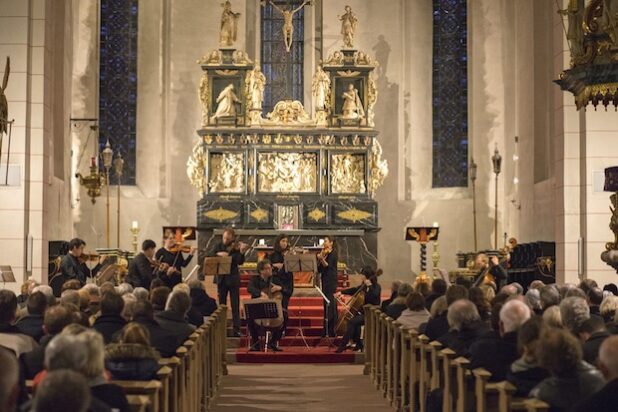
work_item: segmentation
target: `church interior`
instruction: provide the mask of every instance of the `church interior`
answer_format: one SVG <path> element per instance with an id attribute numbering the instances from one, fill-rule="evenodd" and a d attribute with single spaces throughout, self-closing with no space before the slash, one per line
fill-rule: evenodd
<path id="1" fill-rule="evenodd" d="M 0 365 L 0 411 L 331 411 L 618 411 L 618 167 L 618 75 L 618 0 L 0 0 Z"/>

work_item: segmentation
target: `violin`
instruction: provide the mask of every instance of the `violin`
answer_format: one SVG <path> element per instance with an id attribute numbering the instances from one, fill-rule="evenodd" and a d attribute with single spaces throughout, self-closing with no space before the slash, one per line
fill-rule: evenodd
<path id="1" fill-rule="evenodd" d="M 92 261 L 98 261 L 100 257 L 100 255 L 95 253 L 83 253 L 77 258 L 79 262 L 83 264 Z"/>
<path id="2" fill-rule="evenodd" d="M 189 245 L 185 245 L 181 243 L 183 242 L 178 242 L 168 250 L 172 253 L 191 253 L 192 247 Z"/>
<path id="3" fill-rule="evenodd" d="M 317 255 L 318 260 L 323 261 L 325 261 L 328 256 L 332 251 L 332 246 L 324 246 L 320 252 Z"/>

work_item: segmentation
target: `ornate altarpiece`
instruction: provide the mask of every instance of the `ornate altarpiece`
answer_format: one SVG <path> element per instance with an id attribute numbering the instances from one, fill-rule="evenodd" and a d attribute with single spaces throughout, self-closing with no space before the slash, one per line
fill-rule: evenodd
<path id="1" fill-rule="evenodd" d="M 378 93 L 372 75 L 377 64 L 362 52 L 347 47 L 335 52 L 317 69 L 314 79 L 314 99 L 321 99 L 313 116 L 309 115 L 299 101 L 286 100 L 278 102 L 264 118 L 261 113 L 260 86 L 260 72 L 244 52 L 228 48 L 220 48 L 198 60 L 203 72 L 199 92 L 202 109 L 202 127 L 197 131 L 199 138 L 188 161 L 187 173 L 191 182 L 200 192 L 197 211 L 200 252 L 206 250 L 210 241 L 226 227 L 234 227 L 243 241 L 256 246 L 262 238 L 269 244 L 280 231 L 286 231 L 295 245 L 314 246 L 326 234 L 335 235 L 340 245 L 340 259 L 352 270 L 360 270 L 365 264 L 376 264 L 378 221 L 378 206 L 373 197 L 389 171 L 372 120 Z M 234 95 L 229 93 L 228 85 L 233 85 Z M 235 108 L 224 106 L 231 102 Z"/>

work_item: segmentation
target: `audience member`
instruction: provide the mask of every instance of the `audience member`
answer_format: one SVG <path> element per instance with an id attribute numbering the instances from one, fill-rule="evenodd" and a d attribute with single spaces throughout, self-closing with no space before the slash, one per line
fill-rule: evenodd
<path id="1" fill-rule="evenodd" d="M 188 317 L 191 323 L 198 326 L 196 316 L 200 316 L 203 322 L 204 317 L 211 316 L 217 308 L 216 300 L 210 297 L 207 293 L 202 282 L 197 280 L 193 280 L 189 282 L 190 289 L 191 307 Z"/>
<path id="2" fill-rule="evenodd" d="M 618 296 L 618 287 L 617 285 L 613 283 L 609 283 L 604 286 L 603 291 L 607 291 L 611 293 L 615 296 Z"/>
<path id="3" fill-rule="evenodd" d="M 618 336 L 611 336 L 604 341 L 599 350 L 599 367 L 607 383 L 602 389 L 578 404 L 574 412 L 615 412 L 618 406 Z"/>
<path id="4" fill-rule="evenodd" d="M 590 312 L 589 307 L 585 299 L 580 297 L 565 297 L 560 304 L 560 310 L 562 322 L 565 328 L 571 332 L 574 336 L 578 336 L 579 329 L 586 320 L 590 318 Z"/>
<path id="5" fill-rule="evenodd" d="M 37 389 L 33 402 L 32 412 L 83 412 L 96 410 L 91 407 L 91 395 L 87 384 L 82 375 L 74 371 L 65 369 L 52 372 L 51 371 L 41 383 Z M 96 408 L 97 411 L 104 411 L 105 409 Z"/>
<path id="6" fill-rule="evenodd" d="M 120 380 L 146 380 L 155 379 L 159 366 L 158 362 L 159 356 L 158 352 L 150 346 L 150 338 L 147 328 L 137 323 L 133 322 L 126 325 L 122 332 L 118 343 L 113 343 L 106 346 L 105 353 L 105 363 L 106 367 L 113 379 Z"/>
<path id="7" fill-rule="evenodd" d="M 381 308 L 382 312 L 385 312 L 387 308 L 398 295 L 398 290 L 402 283 L 401 281 L 397 280 L 392 282 L 391 287 L 391 293 L 390 298 L 383 301 L 381 305 Z"/>
<path id="8" fill-rule="evenodd" d="M 22 333 L 32 337 L 32 338 L 38 342 L 44 334 L 43 329 L 43 316 L 47 307 L 47 299 L 43 293 L 39 292 L 36 292 L 28 296 L 26 306 L 28 314 L 23 317 L 16 322 L 15 325 L 20 331 Z"/>
<path id="9" fill-rule="evenodd" d="M 150 337 L 150 344 L 164 357 L 170 357 L 176 355 L 176 350 L 181 343 L 175 333 L 170 332 L 163 328 L 154 320 L 152 305 L 148 302 L 139 301 L 135 304 L 132 321 L 139 323 L 148 330 Z"/>
<path id="10" fill-rule="evenodd" d="M 400 285 L 398 291 L 398 295 L 386 309 L 385 312 L 386 315 L 396 320 L 407 307 L 406 302 L 408 295 L 413 292 L 413 287 L 408 283 L 404 283 Z"/>
<path id="11" fill-rule="evenodd" d="M 587 293 L 587 299 L 589 304 L 590 310 L 590 315 L 600 315 L 600 306 L 603 300 L 603 291 L 599 288 L 595 287 L 590 289 Z"/>
<path id="12" fill-rule="evenodd" d="M 127 293 L 121 296 L 124 303 L 124 306 L 121 315 L 123 319 L 128 322 L 133 316 L 134 307 L 136 302 L 137 302 L 137 298 L 131 293 Z"/>
<path id="13" fill-rule="evenodd" d="M 399 323 L 406 327 L 414 329 L 418 329 L 421 324 L 428 321 L 430 314 L 425 307 L 425 300 L 422 294 L 418 292 L 412 292 L 407 296 L 406 303 L 407 307 L 401 314 L 397 320 Z"/>
<path id="14" fill-rule="evenodd" d="M 544 327 L 544 322 L 542 318 L 538 316 L 533 316 L 522 324 L 518 332 L 517 346 L 520 357 L 512 363 L 507 374 L 506 379 L 516 387 L 515 396 L 519 396 L 526 397 L 534 387 L 549 376 L 548 372 L 540 366 L 536 354 L 536 350 L 541 333 Z"/>
<path id="15" fill-rule="evenodd" d="M 550 285 L 546 285 L 541 288 L 540 293 L 540 301 L 541 307 L 543 311 L 552 306 L 560 304 L 561 297 L 559 292 L 555 287 Z"/>
<path id="16" fill-rule="evenodd" d="M 589 291 L 595 288 L 598 288 L 598 285 L 596 281 L 592 279 L 583 279 L 578 286 L 578 290 L 579 289 L 586 295 L 587 295 Z"/>
<path id="17" fill-rule="evenodd" d="M 530 308 L 524 303 L 519 300 L 510 300 L 503 305 L 500 311 L 500 337 L 498 338 L 487 336 L 475 342 L 470 349 L 470 368 L 473 369 L 480 367 L 487 369 L 492 375 L 490 380 L 495 381 L 504 380 L 511 364 L 518 358 L 517 345 L 517 332 L 520 326 L 531 317 L 531 313 Z"/>
<path id="18" fill-rule="evenodd" d="M 20 391 L 19 370 L 17 359 L 13 353 L 9 350 L 4 348 L 0 348 L 0 365 L 2 365 L 0 369 L 0 411 L 11 412 L 15 410 L 18 403 Z"/>
<path id="19" fill-rule="evenodd" d="M 487 329 L 480 316 L 476 305 L 471 301 L 467 299 L 458 299 L 448 307 L 447 317 L 450 328 L 449 332 L 442 336 L 438 341 L 455 352 L 457 356 L 468 356 L 470 347 L 475 342 L 484 335 Z"/>
<path id="20" fill-rule="evenodd" d="M 494 287 L 490 285 L 486 284 L 484 284 L 480 286 L 480 287 L 483 292 L 485 298 L 487 302 L 490 302 L 490 306 L 496 295 L 496 291 Z"/>
<path id="21" fill-rule="evenodd" d="M 581 289 L 577 287 L 573 287 L 568 289 L 565 294 L 565 298 L 574 297 L 582 298 L 583 299 L 587 301 L 587 294 Z"/>
<path id="22" fill-rule="evenodd" d="M 541 305 L 540 297 L 540 293 L 539 289 L 530 289 L 525 293 L 525 301 L 531 308 L 534 313 L 538 315 L 542 314 L 543 311 Z"/>
<path id="23" fill-rule="evenodd" d="M 444 296 L 447 290 L 447 285 L 446 281 L 440 278 L 435 278 L 432 282 L 431 287 L 431 291 L 429 295 L 425 299 L 425 305 L 427 310 L 430 310 L 432 305 L 435 300 L 441 296 Z"/>
<path id="24" fill-rule="evenodd" d="M 425 328 L 425 335 L 429 337 L 430 340 L 437 340 L 450 330 L 446 310 L 444 312 L 435 317 L 429 319 Z M 468 299 L 468 291 L 463 285 L 452 285 L 447 291 L 445 295 L 447 307 L 457 300 L 462 299 Z"/>
<path id="25" fill-rule="evenodd" d="M 150 297 L 150 303 L 152 304 L 153 310 L 155 314 L 164 310 L 165 310 L 165 306 L 169 295 L 171 293 L 171 289 L 166 286 L 158 286 L 160 287 L 151 288 Z"/>
<path id="26" fill-rule="evenodd" d="M 424 281 L 418 281 L 414 283 L 413 288 L 414 292 L 420 293 L 424 298 L 430 294 L 430 286 L 427 281 L 423 280 Z"/>
<path id="27" fill-rule="evenodd" d="M 446 302 L 446 296 L 442 296 L 434 301 L 430 310 L 430 317 L 427 322 L 423 323 L 424 324 L 419 325 L 418 331 L 422 334 L 426 334 L 426 330 L 429 320 L 434 319 L 440 316 L 444 317 L 445 320 L 447 315 L 446 313 L 448 306 Z M 448 321 L 446 321 L 447 329 L 448 332 Z"/>
<path id="28" fill-rule="evenodd" d="M 123 297 L 114 292 L 110 292 L 105 294 L 101 300 L 100 307 L 100 314 L 94 322 L 92 328 L 100 333 L 103 337 L 105 344 L 112 342 L 114 335 L 121 330 L 126 324 L 126 320 L 121 315 L 125 305 Z"/>
<path id="29" fill-rule="evenodd" d="M 593 315 L 580 326 L 578 334 L 582 344 L 583 360 L 591 364 L 596 366 L 596 362 L 598 357 L 600 347 L 603 341 L 610 336 L 601 317 L 596 315 Z"/>
<path id="30" fill-rule="evenodd" d="M 536 279 L 538 280 L 533 280 L 530 284 L 528 288 L 529 290 L 531 289 L 535 289 L 540 291 L 545 285 L 543 281 Z"/>
<path id="31" fill-rule="evenodd" d="M 101 297 L 107 293 L 109 292 L 113 292 L 116 293 L 115 287 L 113 283 L 108 281 L 109 282 L 104 282 L 99 288 L 100 293 Z"/>
<path id="32" fill-rule="evenodd" d="M 469 289 L 469 300 L 475 305 L 479 315 L 482 321 L 488 321 L 491 315 L 491 308 L 489 302 L 485 297 L 483 290 L 479 287 L 473 287 Z"/>
<path id="33" fill-rule="evenodd" d="M 133 293 L 133 287 L 130 283 L 124 282 L 122 283 L 116 287 L 116 291 L 118 294 L 122 296 L 126 294 L 129 294 Z"/>
<path id="34" fill-rule="evenodd" d="M 101 295 L 99 287 L 93 283 L 87 283 L 81 289 L 85 294 L 84 296 L 88 298 L 87 301 L 87 308 L 84 308 L 84 312 L 90 316 L 94 315 L 99 311 L 99 307 L 101 299 Z"/>
<path id="35" fill-rule="evenodd" d="M 563 328 L 564 326 L 562 322 L 561 314 L 559 306 L 553 305 L 546 309 L 543 314 L 542 317 L 546 325 L 551 327 L 558 328 Z"/>
<path id="36" fill-rule="evenodd" d="M 616 312 L 618 308 L 618 296 L 611 294 L 604 298 L 600 305 L 599 309 L 599 313 L 606 323 L 613 322 Z"/>
<path id="37" fill-rule="evenodd" d="M 566 411 L 582 399 L 591 395 L 600 390 L 604 383 L 601 373 L 592 366 L 582 360 L 582 354 L 581 345 L 573 335 L 566 330 L 547 328 L 542 333 L 537 348 L 537 358 L 541 366 L 547 370 L 551 376 L 544 380 L 531 391 L 531 395 L 548 403 L 553 411 L 559 412 Z"/>
<path id="38" fill-rule="evenodd" d="M 0 290 L 0 347 L 4 347 L 12 351 L 18 358 L 21 354 L 29 352 L 38 346 L 35 340 L 31 337 L 22 333 L 14 324 L 18 305 L 16 296 L 11 290 Z"/>
<path id="39" fill-rule="evenodd" d="M 155 315 L 155 319 L 159 323 L 161 327 L 175 334 L 178 338 L 180 342 L 184 342 L 193 332 L 195 330 L 195 326 L 189 324 L 186 318 L 191 303 L 188 294 L 183 291 L 175 290 L 170 293 L 166 305 L 165 310 Z"/>
<path id="40" fill-rule="evenodd" d="M 148 300 L 149 298 L 149 292 L 146 288 L 142 287 L 135 287 L 133 294 L 136 298 L 138 300 Z"/>

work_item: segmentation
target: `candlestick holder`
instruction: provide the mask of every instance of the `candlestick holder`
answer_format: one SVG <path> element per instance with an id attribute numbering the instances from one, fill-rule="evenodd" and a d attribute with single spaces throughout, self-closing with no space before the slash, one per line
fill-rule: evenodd
<path id="1" fill-rule="evenodd" d="M 130 230 L 133 236 L 133 242 L 132 240 L 133 250 L 136 255 L 138 252 L 138 236 L 140 232 L 140 228 L 135 226 L 131 226 Z"/>
<path id="2" fill-rule="evenodd" d="M 88 196 L 90 197 L 92 204 L 96 204 L 96 198 L 100 196 L 102 187 L 105 186 L 106 180 L 105 173 L 102 173 L 99 169 L 94 158 L 91 160 L 90 172 L 86 177 L 79 172 L 75 174 L 75 177 L 79 179 L 79 184 L 86 188 Z"/>

